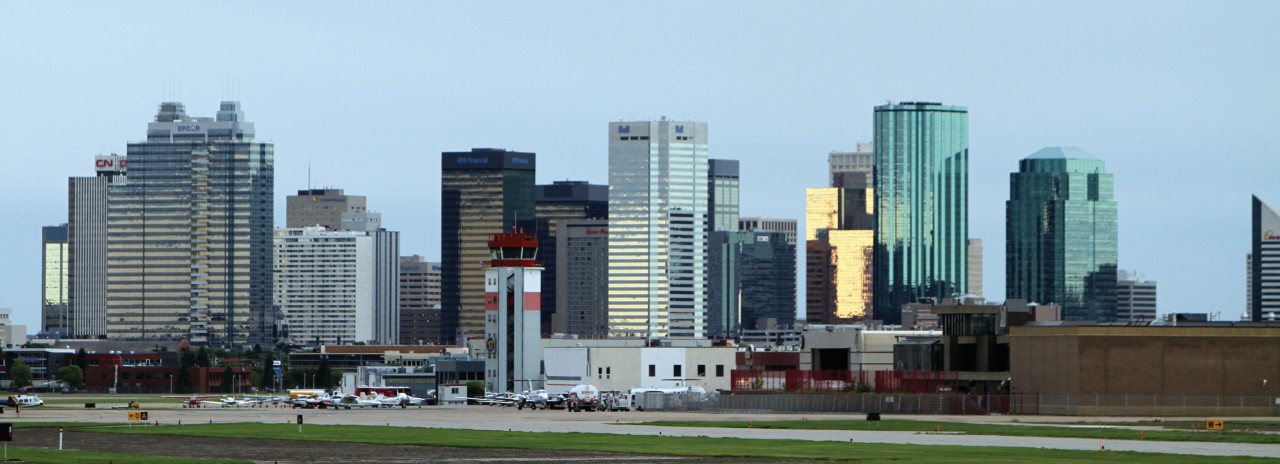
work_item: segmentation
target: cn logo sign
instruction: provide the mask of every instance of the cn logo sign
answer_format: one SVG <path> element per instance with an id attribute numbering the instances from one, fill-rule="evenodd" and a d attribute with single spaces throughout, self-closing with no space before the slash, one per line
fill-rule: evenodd
<path id="1" fill-rule="evenodd" d="M 107 159 L 99 159 L 95 160 L 96 168 L 108 168 L 115 167 L 117 163 L 117 160 Z M 122 168 L 127 167 L 127 160 L 118 160 L 118 166 Z"/>

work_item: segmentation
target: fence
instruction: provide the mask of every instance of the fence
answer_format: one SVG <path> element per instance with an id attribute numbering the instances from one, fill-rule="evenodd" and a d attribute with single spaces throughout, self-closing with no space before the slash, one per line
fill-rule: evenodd
<path id="1" fill-rule="evenodd" d="M 731 389 L 737 391 L 837 392 L 882 392 L 933 393 L 957 391 L 958 373 L 938 371 L 861 371 L 839 370 L 790 370 L 780 371 L 732 370 L 731 375 Z"/>
<path id="2" fill-rule="evenodd" d="M 724 391 L 698 402 L 667 403 L 671 406 L 682 405 L 680 409 L 729 414 L 768 413 L 864 413 L 909 414 L 1002 414 L 1092 416 L 1203 417 L 1280 416 L 1280 399 L 1274 397 L 1229 395 L 1206 396 L 1180 395 L 1084 395 L 1021 393 L 990 395 L 953 393 L 876 393 L 830 392 L 794 393 L 762 391 Z"/>

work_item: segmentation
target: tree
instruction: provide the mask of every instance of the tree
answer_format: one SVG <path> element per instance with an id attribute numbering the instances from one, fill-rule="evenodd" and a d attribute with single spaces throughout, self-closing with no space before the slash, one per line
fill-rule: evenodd
<path id="1" fill-rule="evenodd" d="M 80 368 L 83 373 L 87 372 L 87 368 L 89 363 L 87 351 L 82 347 L 80 347 L 77 352 L 74 360 L 74 364 Z"/>
<path id="2" fill-rule="evenodd" d="M 333 373 L 327 356 L 322 356 L 320 362 L 318 370 L 316 374 L 316 384 L 317 388 L 321 388 L 327 390 L 331 388 L 335 383 L 333 377 Z"/>
<path id="3" fill-rule="evenodd" d="M 21 358 L 15 357 L 10 370 L 11 378 L 11 388 L 17 388 L 28 387 L 32 385 L 32 369 Z"/>
<path id="4" fill-rule="evenodd" d="M 182 393 L 193 393 L 191 388 L 195 386 L 189 370 L 195 366 L 196 355 L 189 349 L 183 348 L 179 354 L 178 370 L 175 382 L 175 388 Z"/>
<path id="5" fill-rule="evenodd" d="M 75 365 L 61 367 L 56 374 L 56 380 L 60 381 L 66 384 L 73 390 L 79 390 L 83 389 L 85 384 L 84 373 L 80 367 Z"/>
<path id="6" fill-rule="evenodd" d="M 211 367 L 211 364 L 208 350 L 202 346 L 197 352 L 195 356 L 195 365 L 199 367 Z"/>

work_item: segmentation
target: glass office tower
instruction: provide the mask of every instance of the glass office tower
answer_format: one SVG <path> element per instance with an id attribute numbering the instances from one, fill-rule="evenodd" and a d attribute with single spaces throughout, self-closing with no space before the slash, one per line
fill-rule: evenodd
<path id="1" fill-rule="evenodd" d="M 967 289 L 968 143 L 968 116 L 966 107 L 922 102 L 904 102 L 874 107 L 875 194 L 877 221 L 874 262 L 874 317 L 892 325 L 899 322 L 901 305 L 926 297 L 939 298 L 963 295 Z"/>
<path id="2" fill-rule="evenodd" d="M 1260 321 L 1269 320 L 1280 312 L 1280 212 L 1253 195 L 1251 206 L 1252 217 L 1251 250 L 1249 261 L 1248 286 L 1247 297 L 1249 308 L 1248 315 L 1252 321 Z"/>
<path id="3" fill-rule="evenodd" d="M 446 344 L 453 344 L 468 337 L 481 337 L 485 333 L 484 314 L 484 269 L 490 261 L 489 239 L 494 233 L 533 232 L 535 211 L 535 154 L 487 148 L 477 148 L 467 152 L 447 152 L 442 154 L 441 280 L 441 340 Z"/>
<path id="4" fill-rule="evenodd" d="M 273 144 L 256 140 L 253 123 L 245 121 L 239 102 L 223 101 L 215 118 L 187 116 L 181 102 L 163 102 L 154 122 L 148 123 L 146 141 L 127 144 L 128 183 L 109 186 L 107 260 L 107 337 L 125 340 L 177 339 L 188 338 L 191 343 L 231 347 L 274 343 L 275 322 L 272 304 Z"/>
<path id="5" fill-rule="evenodd" d="M 611 337 L 704 337 L 705 326 L 706 262 L 708 193 L 707 124 L 699 122 L 677 122 L 664 119 L 656 121 L 614 122 L 609 125 L 609 310 Z"/>
<path id="6" fill-rule="evenodd" d="M 608 219 L 608 187 L 604 185 L 594 185 L 584 181 L 556 181 L 549 185 L 536 185 L 535 190 L 535 211 L 537 219 L 537 234 L 539 259 L 543 266 L 541 294 L 542 336 L 549 338 L 554 334 L 553 326 L 562 306 L 567 306 L 570 302 L 560 303 L 558 287 L 560 259 L 558 233 L 560 223 L 575 220 Z M 602 298 L 607 291 L 606 285 L 596 289 Z"/>
<path id="7" fill-rule="evenodd" d="M 1104 171 L 1104 162 L 1079 149 L 1068 147 L 1043 148 L 1019 162 L 1019 172 L 1011 174 L 1010 198 L 1007 204 L 1006 261 L 1006 297 L 1061 305 L 1063 320 L 1098 321 L 1116 321 L 1117 253 L 1117 207 L 1113 194 L 1113 175 Z"/>
<path id="8" fill-rule="evenodd" d="M 56 337 L 64 337 L 69 334 L 71 323 L 68 308 L 70 262 L 69 257 L 68 228 L 67 223 L 59 226 L 46 226 L 42 228 L 42 315 L 41 332 Z"/>
<path id="9" fill-rule="evenodd" d="M 710 159 L 708 174 L 708 192 L 709 196 L 708 227 L 710 231 L 737 231 L 740 212 L 740 185 L 739 160 Z"/>

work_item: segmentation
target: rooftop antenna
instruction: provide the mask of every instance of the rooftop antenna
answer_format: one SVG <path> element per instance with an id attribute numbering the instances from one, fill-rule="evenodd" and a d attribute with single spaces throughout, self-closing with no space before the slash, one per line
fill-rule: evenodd
<path id="1" fill-rule="evenodd" d="M 311 159 L 309 156 L 308 160 L 307 179 L 307 186 L 308 190 L 312 190 L 311 171 Z"/>

